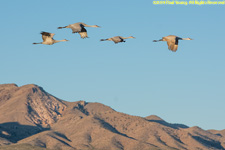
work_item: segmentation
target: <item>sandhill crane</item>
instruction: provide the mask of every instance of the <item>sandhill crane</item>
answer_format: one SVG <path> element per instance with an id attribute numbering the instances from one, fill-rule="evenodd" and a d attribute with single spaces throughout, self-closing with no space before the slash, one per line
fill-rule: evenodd
<path id="1" fill-rule="evenodd" d="M 83 38 L 84 40 L 84 38 L 88 38 L 87 31 L 84 27 L 96 27 L 96 28 L 101 26 L 95 25 L 88 25 L 84 23 L 80 22 L 77 23 L 71 24 L 67 26 L 63 27 L 58 27 L 58 29 L 69 28 L 73 29 L 72 30 L 72 33 L 79 33 L 82 39 Z"/>
<path id="2" fill-rule="evenodd" d="M 178 48 L 178 41 L 181 40 L 194 40 L 190 38 L 181 38 L 177 36 L 173 35 L 168 35 L 170 36 L 162 37 L 162 39 L 158 40 L 153 40 L 153 42 L 166 41 L 167 41 L 168 49 L 174 52 L 176 52 Z"/>
<path id="3" fill-rule="evenodd" d="M 53 33 L 43 32 L 39 33 L 43 35 L 42 36 L 43 42 L 37 43 L 32 43 L 35 44 L 40 44 L 53 45 L 55 43 L 66 41 L 69 41 L 65 39 L 63 40 L 54 40 L 53 37 L 55 34 Z"/>
<path id="4" fill-rule="evenodd" d="M 102 39 L 99 41 L 112 41 L 116 44 L 120 42 L 127 42 L 123 39 L 136 38 L 132 36 L 127 37 L 117 36 L 114 37 L 106 39 Z"/>

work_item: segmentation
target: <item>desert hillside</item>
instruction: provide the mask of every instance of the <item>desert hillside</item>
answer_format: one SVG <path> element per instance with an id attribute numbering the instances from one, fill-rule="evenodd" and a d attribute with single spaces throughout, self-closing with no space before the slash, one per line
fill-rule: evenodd
<path id="1" fill-rule="evenodd" d="M 34 84 L 26 85 L 19 87 L 15 84 L 2 84 L 0 87 L 0 149 L 19 149 L 24 150 L 29 149 L 68 150 L 225 150 L 225 131 L 210 130 L 206 131 L 198 127 L 191 127 L 181 124 L 175 124 L 169 123 L 157 116 L 153 115 L 146 117 L 133 116 L 118 112 L 109 107 L 99 103 L 89 103 L 84 101 L 68 102 L 55 97 L 47 92 L 42 88 Z"/>

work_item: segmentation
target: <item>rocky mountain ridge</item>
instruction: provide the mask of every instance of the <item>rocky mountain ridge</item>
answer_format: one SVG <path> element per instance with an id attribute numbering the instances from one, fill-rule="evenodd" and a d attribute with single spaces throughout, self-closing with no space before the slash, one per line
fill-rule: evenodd
<path id="1" fill-rule="evenodd" d="M 191 127 L 181 124 L 175 124 L 169 123 L 157 116 L 153 115 L 146 117 L 142 117 L 134 116 L 118 112 L 109 107 L 99 103 L 89 103 L 84 101 L 68 102 L 57 98 L 48 93 L 42 88 L 34 84 L 26 85 L 19 87 L 14 84 L 4 84 L 0 86 L 0 148 L 19 147 L 30 145 L 32 147 L 44 149 L 80 150 L 166 150 L 225 150 L 225 133 L 223 129 L 222 131 L 212 130 L 207 131 L 197 127 Z"/>

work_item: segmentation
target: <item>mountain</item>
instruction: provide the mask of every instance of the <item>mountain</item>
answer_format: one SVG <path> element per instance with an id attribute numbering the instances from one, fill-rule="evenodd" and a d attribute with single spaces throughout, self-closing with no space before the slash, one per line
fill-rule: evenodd
<path id="1" fill-rule="evenodd" d="M 220 131 L 212 130 L 207 131 L 197 127 L 189 127 L 185 125 L 168 123 L 156 115 L 145 117 L 134 116 L 118 112 L 109 107 L 99 103 L 89 103 L 84 101 L 68 102 L 57 98 L 48 93 L 42 88 L 33 84 L 26 85 L 19 87 L 14 84 L 2 84 L 0 87 L 0 149 L 19 149 L 24 150 L 28 149 L 47 150 L 102 150 L 225 150 L 225 130 Z"/>

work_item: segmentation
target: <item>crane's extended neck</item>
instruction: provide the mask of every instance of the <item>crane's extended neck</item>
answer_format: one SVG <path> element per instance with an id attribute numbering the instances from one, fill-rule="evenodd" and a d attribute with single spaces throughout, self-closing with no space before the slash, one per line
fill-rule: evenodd
<path id="1" fill-rule="evenodd" d="M 193 40 L 190 38 L 181 38 L 181 40 Z"/>
<path id="2" fill-rule="evenodd" d="M 69 41 L 65 39 L 63 40 L 54 40 L 54 43 L 62 42 Z"/>
<path id="3" fill-rule="evenodd" d="M 82 24 L 86 27 L 96 27 L 96 28 L 101 26 L 96 25 L 92 25 Z"/>
<path id="4" fill-rule="evenodd" d="M 130 36 L 128 37 L 121 37 L 124 39 L 134 38 L 136 37 Z"/>

